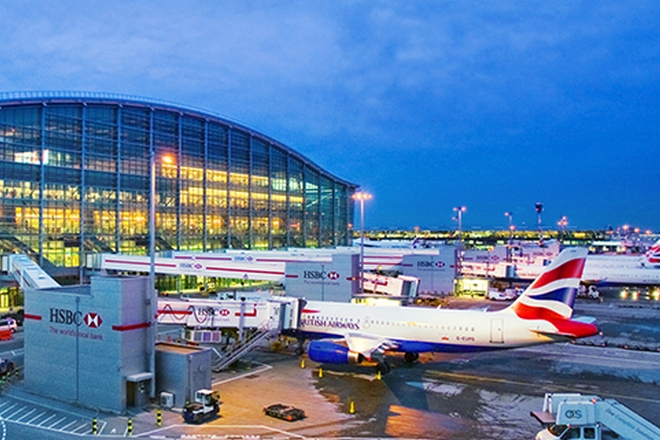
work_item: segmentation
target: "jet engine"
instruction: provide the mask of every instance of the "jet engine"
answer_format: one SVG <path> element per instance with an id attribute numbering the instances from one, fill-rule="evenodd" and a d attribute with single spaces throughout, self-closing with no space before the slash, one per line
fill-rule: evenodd
<path id="1" fill-rule="evenodd" d="M 321 363 L 346 364 L 359 364 L 365 361 L 365 358 L 362 354 L 349 350 L 346 346 L 328 341 L 318 340 L 320 341 L 311 341 L 307 350 L 309 358 L 313 361 Z"/>

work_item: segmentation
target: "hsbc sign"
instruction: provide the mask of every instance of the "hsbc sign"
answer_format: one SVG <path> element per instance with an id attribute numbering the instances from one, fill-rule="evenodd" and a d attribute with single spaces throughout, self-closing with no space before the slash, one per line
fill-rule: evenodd
<path id="1" fill-rule="evenodd" d="M 322 270 L 321 271 L 315 270 L 304 270 L 303 273 L 303 278 L 305 279 L 322 280 L 326 279 L 333 280 L 337 280 L 340 278 L 340 274 L 335 271 L 326 272 Z"/>
<path id="2" fill-rule="evenodd" d="M 88 327 L 93 328 L 97 328 L 101 325 L 102 321 L 101 316 L 96 313 L 90 312 L 91 313 L 87 313 L 83 318 L 83 321 Z"/>
<path id="3" fill-rule="evenodd" d="M 101 317 L 98 313 L 92 312 L 83 315 L 82 312 L 59 308 L 50 308 L 50 323 L 80 326 L 82 323 L 93 329 L 97 328 L 101 325 L 103 321 Z"/>

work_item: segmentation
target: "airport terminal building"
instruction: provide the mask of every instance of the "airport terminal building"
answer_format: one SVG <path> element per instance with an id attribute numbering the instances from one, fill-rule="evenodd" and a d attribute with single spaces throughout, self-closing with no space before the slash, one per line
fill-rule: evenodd
<path id="1" fill-rule="evenodd" d="M 152 157 L 155 177 L 156 250 L 211 251 L 221 249 L 275 249 L 289 247 L 323 247 L 350 244 L 354 204 L 351 198 L 357 186 L 327 172 L 289 147 L 256 131 L 207 112 L 155 100 L 112 94 L 73 92 L 0 92 L 0 253 L 20 252 L 31 256 L 52 275 L 82 277 L 86 255 L 107 252 L 148 255 Z"/>

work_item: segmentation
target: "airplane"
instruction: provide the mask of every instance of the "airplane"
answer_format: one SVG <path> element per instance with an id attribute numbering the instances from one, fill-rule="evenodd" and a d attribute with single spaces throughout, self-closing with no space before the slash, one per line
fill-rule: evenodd
<path id="1" fill-rule="evenodd" d="M 419 307 L 381 307 L 357 304 L 310 301 L 303 308 L 297 336 L 299 340 L 310 339 L 307 351 L 309 358 L 315 362 L 337 364 L 359 364 L 376 362 L 378 370 L 385 374 L 390 369 L 384 357 L 384 353 L 403 352 L 405 362 L 413 363 L 422 352 L 445 352 L 456 353 L 508 349 L 538 344 L 565 341 L 596 335 L 600 331 L 592 318 L 582 320 L 572 319 L 573 307 L 586 258 L 587 249 L 569 248 L 560 253 L 536 280 L 507 308 L 495 311 L 435 309 Z"/>
<path id="2" fill-rule="evenodd" d="M 635 257 L 608 257 L 600 257 L 600 260 L 595 260 L 596 257 L 589 256 L 582 275 L 582 282 L 587 285 L 597 285 L 601 286 L 614 285 L 640 286 L 645 285 L 651 285 L 660 286 L 660 240 L 657 240 L 644 255 Z"/>
<path id="3" fill-rule="evenodd" d="M 660 239 L 654 243 L 654 245 L 645 253 L 645 257 L 646 261 L 642 264 L 651 267 L 660 268 Z"/>

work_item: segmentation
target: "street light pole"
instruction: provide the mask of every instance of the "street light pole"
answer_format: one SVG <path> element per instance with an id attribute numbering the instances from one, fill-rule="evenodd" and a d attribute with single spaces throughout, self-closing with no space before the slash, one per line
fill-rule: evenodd
<path id="1" fill-rule="evenodd" d="M 466 206 L 462 206 L 458 207 L 454 207 L 453 210 L 457 212 L 458 232 L 459 238 L 462 242 L 463 238 L 462 233 L 462 213 L 466 211 Z"/>
<path id="2" fill-rule="evenodd" d="M 152 147 L 150 153 L 150 187 L 149 210 L 149 243 L 150 265 L 148 285 L 148 297 L 147 301 L 149 313 L 149 339 L 148 343 L 149 363 L 149 370 L 152 375 L 151 379 L 150 398 L 155 398 L 156 383 L 155 350 L 157 327 L 157 321 L 156 317 L 157 311 L 157 298 L 155 286 L 155 231 L 156 191 L 156 166 L 155 147 Z"/>
<path id="3" fill-rule="evenodd" d="M 507 211 L 504 215 L 508 217 L 509 223 L 509 237 L 507 249 L 507 261 L 511 261 L 512 257 L 511 256 L 511 250 L 513 235 L 514 228 L 512 219 L 513 215 L 512 212 Z"/>
<path id="4" fill-rule="evenodd" d="M 372 198 L 372 195 L 368 193 L 360 191 L 353 194 L 352 198 L 355 200 L 359 200 L 360 204 L 360 270 L 359 287 L 360 293 L 364 292 L 363 288 L 364 286 L 364 276 L 363 278 L 364 270 L 364 201 Z"/>

